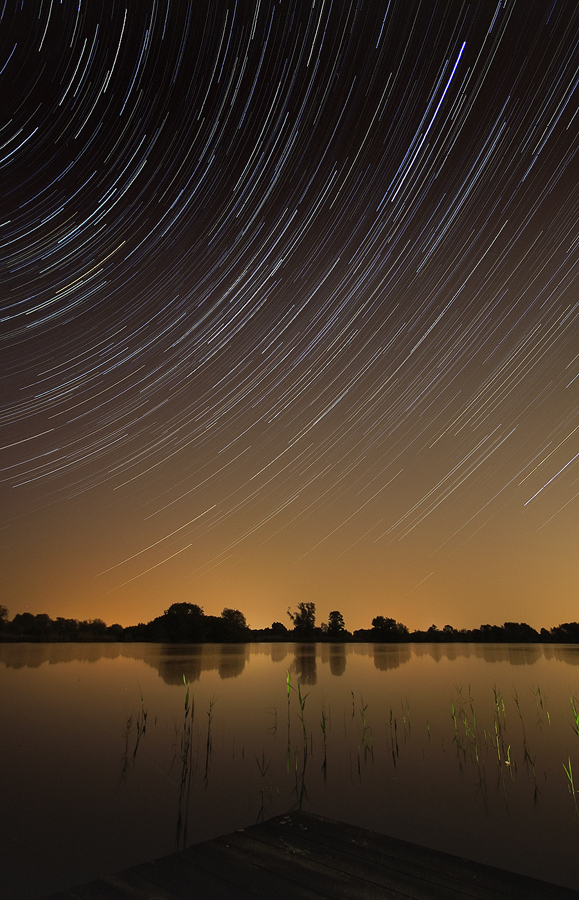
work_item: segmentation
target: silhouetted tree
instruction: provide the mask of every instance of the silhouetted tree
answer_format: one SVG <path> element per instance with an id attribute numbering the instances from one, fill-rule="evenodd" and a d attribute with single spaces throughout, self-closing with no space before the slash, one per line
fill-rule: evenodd
<path id="1" fill-rule="evenodd" d="M 204 635 L 204 618 L 203 609 L 198 605 L 185 602 L 173 603 L 165 612 L 162 623 L 168 640 L 172 641 L 191 642 L 203 641 Z"/>
<path id="2" fill-rule="evenodd" d="M 344 634 L 346 630 L 344 618 L 341 612 L 334 610 L 329 613 L 329 617 L 327 631 L 329 635 L 335 635 Z"/>
<path id="3" fill-rule="evenodd" d="M 223 631 L 223 640 L 230 640 L 234 641 L 247 639 L 249 633 L 249 629 L 244 614 L 236 609 L 224 608 L 221 614 Z"/>
<path id="4" fill-rule="evenodd" d="M 288 631 L 287 627 L 282 623 L 277 621 L 272 623 L 270 631 L 271 630 L 272 634 L 281 636 L 282 635 L 287 635 Z"/>
<path id="5" fill-rule="evenodd" d="M 79 624 L 78 620 L 64 617 L 57 617 L 54 624 L 54 630 L 58 640 L 67 641 L 75 641 L 78 636 L 78 632 Z"/>
<path id="6" fill-rule="evenodd" d="M 0 631 L 4 630 L 8 622 L 8 609 L 0 603 Z"/>
<path id="7" fill-rule="evenodd" d="M 579 643 L 579 623 L 575 622 L 563 623 L 551 629 L 550 632 L 552 638 L 558 642 L 569 643 Z"/>
<path id="8" fill-rule="evenodd" d="M 504 636 L 504 632 L 500 625 L 482 624 L 479 629 L 475 629 L 473 632 L 474 641 L 479 640 L 483 642 L 501 642 Z"/>
<path id="9" fill-rule="evenodd" d="M 28 612 L 16 614 L 12 621 L 11 629 L 15 635 L 31 638 L 37 640 L 46 640 L 49 636 L 51 628 L 54 624 L 47 614 L 39 614 L 35 615 Z"/>
<path id="10" fill-rule="evenodd" d="M 315 624 L 316 610 L 315 603 L 311 602 L 302 602 L 298 604 L 298 610 L 293 614 L 288 608 L 287 613 L 293 623 L 295 632 L 300 636 L 310 636 L 314 634 L 315 630 Z"/>
<path id="11" fill-rule="evenodd" d="M 539 641 L 540 637 L 537 631 L 526 623 L 510 622 L 505 622 L 503 626 L 505 634 L 505 640 L 509 641 L 530 643 Z"/>
<path id="12" fill-rule="evenodd" d="M 102 640 L 106 634 L 107 628 L 106 623 L 99 618 L 82 621 L 78 623 L 78 639 L 81 641 Z"/>
<path id="13" fill-rule="evenodd" d="M 409 635 L 408 628 L 391 617 L 377 616 L 372 621 L 372 626 L 376 639 L 388 642 L 393 642 L 408 639 Z"/>
<path id="14" fill-rule="evenodd" d="M 124 636 L 124 627 L 117 623 L 115 623 L 107 627 L 107 634 L 115 641 L 121 641 Z"/>

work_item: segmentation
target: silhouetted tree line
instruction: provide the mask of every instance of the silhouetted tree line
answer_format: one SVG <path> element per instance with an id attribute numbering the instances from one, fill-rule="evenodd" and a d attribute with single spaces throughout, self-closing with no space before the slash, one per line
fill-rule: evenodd
<path id="1" fill-rule="evenodd" d="M 200 605 L 184 602 L 173 604 L 161 615 L 148 622 L 126 627 L 117 624 L 109 625 L 99 618 L 84 620 L 57 617 L 54 621 L 46 614 L 18 613 L 9 621 L 7 607 L 0 605 L 0 640 L 49 642 L 128 641 L 200 643 L 208 642 L 223 643 L 231 642 L 296 640 L 305 641 L 345 641 L 393 643 L 412 642 L 541 643 L 579 643 L 579 622 L 561 624 L 548 630 L 543 627 L 540 632 L 523 622 L 505 622 L 502 626 L 485 624 L 475 629 L 455 629 L 450 624 L 440 628 L 432 624 L 427 630 L 410 632 L 407 626 L 390 617 L 376 616 L 371 623 L 371 628 L 348 632 L 342 613 L 337 610 L 331 611 L 327 623 L 316 626 L 316 607 L 314 602 L 300 602 L 295 611 L 288 609 L 290 628 L 278 621 L 263 629 L 250 629 L 243 613 L 236 609 L 224 608 L 220 616 L 206 615 Z"/>

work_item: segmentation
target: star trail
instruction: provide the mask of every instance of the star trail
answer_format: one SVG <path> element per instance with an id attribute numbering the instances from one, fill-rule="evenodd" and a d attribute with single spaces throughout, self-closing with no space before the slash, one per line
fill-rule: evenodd
<path id="1" fill-rule="evenodd" d="M 349 629 L 369 626 L 373 615 L 390 615 L 413 628 L 515 620 L 546 627 L 577 619 L 579 514 L 579 218 L 578 189 L 579 7 L 574 0 L 343 0 L 40 0 L 4 1 L 0 9 L 0 205 L 0 420 L 2 601 L 12 615 L 26 611 L 131 624 L 152 619 L 175 601 L 197 602 L 210 614 L 238 607 L 255 628 L 286 620 L 285 608 L 313 599 L 320 621 L 339 608 Z"/>

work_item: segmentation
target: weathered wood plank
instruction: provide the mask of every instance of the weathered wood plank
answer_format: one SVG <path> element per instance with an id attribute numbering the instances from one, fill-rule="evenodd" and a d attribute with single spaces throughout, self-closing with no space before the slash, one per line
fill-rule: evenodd
<path id="1" fill-rule="evenodd" d="M 305 814 L 286 817 L 282 839 L 278 821 L 267 822 L 257 831 L 247 831 L 252 839 L 277 843 L 281 839 L 298 853 L 308 851 L 318 859 L 339 869 L 354 873 L 367 871 L 371 880 L 395 888 L 406 896 L 420 898 L 450 897 L 453 889 L 459 896 L 493 900 L 498 896 L 507 896 L 513 900 L 543 900 L 579 897 L 578 892 L 505 871 L 345 824 Z"/>
<path id="2" fill-rule="evenodd" d="M 341 900 L 348 897 L 369 900 L 383 900 L 384 891 L 376 892 L 370 884 L 361 885 L 361 878 L 354 879 L 347 873 L 325 865 L 308 852 L 298 855 L 292 847 L 276 846 L 254 839 L 245 833 L 231 835 L 224 838 L 222 846 L 241 871 L 247 872 L 252 865 L 259 867 L 259 875 L 256 883 L 252 885 L 259 897 L 282 897 L 315 900 L 322 898 L 329 900 Z M 271 884 L 270 890 L 261 890 L 259 886 L 265 872 Z M 392 894 L 393 900 L 404 900 Z"/>
<path id="3" fill-rule="evenodd" d="M 285 890 L 286 886 L 260 865 L 259 859 L 252 857 L 241 862 L 226 845 L 219 847 L 211 841 L 185 850 L 180 861 L 167 863 L 163 860 L 137 867 L 118 876 L 127 891 L 136 886 L 144 887 L 144 878 L 148 879 L 151 891 L 155 890 L 168 892 L 172 900 L 189 900 L 193 896 L 217 898 L 239 898 L 245 900 L 276 897 L 280 900 L 296 900 L 295 884 L 290 892 Z M 303 895 L 304 900 L 318 900 L 319 894 L 308 892 Z M 166 900 L 165 895 L 161 893 L 162 900 Z"/>
<path id="4" fill-rule="evenodd" d="M 202 844 L 74 889 L 53 895 L 46 900 L 195 900 L 200 897 L 215 900 L 254 900 L 274 897 L 280 900 L 453 900 L 579 900 L 579 892 L 516 875 L 341 823 L 303 813 L 294 812 Z"/>
<path id="5" fill-rule="evenodd" d="M 126 895 L 121 893 L 100 879 L 80 886 L 50 895 L 50 900 L 126 900 Z"/>
<path id="6" fill-rule="evenodd" d="M 408 900 L 409 895 L 398 890 L 398 886 L 379 879 L 374 881 L 374 871 L 369 872 L 367 866 L 350 867 L 336 864 L 336 860 L 318 856 L 316 847 L 301 846 L 288 835 L 287 839 L 282 835 L 276 840 L 262 840 L 260 835 L 242 833 L 230 835 L 226 838 L 228 850 L 244 868 L 251 859 L 258 860 L 263 869 L 269 871 L 280 883 L 287 882 L 291 884 L 291 896 L 296 897 L 306 896 L 306 892 L 313 892 L 313 896 L 337 900 L 344 898 L 359 898 L 363 900 L 381 900 L 386 896 L 394 900 Z"/>
<path id="7" fill-rule="evenodd" d="M 245 831 L 214 840 L 206 845 L 198 845 L 198 852 L 190 857 L 196 867 L 204 867 L 207 873 L 225 871 L 232 884 L 240 884 L 240 873 L 243 873 L 243 885 L 254 898 L 269 898 L 274 897 L 278 900 L 296 900 L 296 896 L 303 900 L 319 900 L 320 894 L 310 882 L 305 881 L 284 861 L 280 869 L 272 865 L 265 859 L 260 847 L 256 849 Z M 235 839 L 241 838 L 241 851 Z M 193 846 L 190 851 L 196 851 Z"/>
<path id="8" fill-rule="evenodd" d="M 410 897 L 447 898 L 451 887 L 466 897 L 494 900 L 499 892 L 508 890 L 508 896 L 514 900 L 531 900 L 536 897 L 547 900 L 551 897 L 560 898 L 563 888 L 399 840 L 340 823 L 304 814 L 299 817 L 288 817 L 284 831 L 284 841 L 291 841 L 296 852 L 309 851 L 326 864 L 354 873 L 367 868 L 373 881 L 385 883 Z M 280 831 L 276 821 L 251 834 L 254 840 L 266 840 L 274 843 L 280 840 Z M 579 895 L 571 890 L 570 895 L 576 899 Z M 427 886 L 424 895 L 424 882 Z"/>

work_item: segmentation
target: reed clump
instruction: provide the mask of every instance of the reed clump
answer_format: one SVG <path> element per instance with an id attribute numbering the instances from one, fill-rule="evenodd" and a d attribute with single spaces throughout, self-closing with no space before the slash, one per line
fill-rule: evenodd
<path id="1" fill-rule="evenodd" d="M 560 754 L 542 754 L 551 721 L 544 692 L 538 687 L 530 687 L 531 694 L 506 696 L 496 684 L 483 700 L 475 700 L 471 689 L 457 685 L 450 701 L 450 714 L 441 719 L 434 711 L 425 719 L 428 742 L 422 728 L 411 728 L 410 704 L 407 700 L 388 706 L 385 715 L 368 698 L 348 691 L 340 711 L 340 728 L 331 728 L 332 716 L 326 699 L 322 698 L 316 714 L 312 708 L 312 691 L 298 680 L 293 684 L 288 670 L 284 681 L 287 712 L 286 772 L 275 786 L 276 755 L 265 748 L 250 753 L 256 763 L 251 763 L 255 783 L 259 772 L 259 821 L 265 817 L 274 794 L 283 792 L 283 780 L 288 776 L 288 797 L 300 807 L 307 797 L 307 785 L 317 765 L 315 777 L 331 787 L 331 780 L 350 759 L 350 777 L 359 777 L 379 764 L 401 770 L 391 776 L 397 780 L 406 777 L 408 768 L 416 766 L 419 757 L 412 746 L 418 735 L 423 758 L 453 749 L 450 759 L 456 759 L 464 783 L 486 802 L 493 794 L 508 806 L 512 796 L 514 782 L 525 778 L 533 790 L 533 803 L 537 806 L 543 785 L 549 775 L 539 765 L 545 758 L 562 782 Z M 189 683 L 183 675 L 184 696 L 182 726 L 176 729 L 175 759 L 180 761 L 178 834 L 185 834 L 195 760 L 194 745 L 195 704 Z M 127 718 L 124 767 L 134 758 L 147 730 L 149 714 L 141 691 L 139 709 Z M 198 736 L 201 766 L 204 758 L 204 783 L 207 788 L 213 755 L 216 699 L 208 701 L 205 724 Z M 264 725 L 267 745 L 281 754 L 278 762 L 282 764 L 284 739 L 279 745 L 278 706 L 268 708 L 268 720 Z M 563 768 L 576 819 L 579 823 L 579 806 L 570 753 Z M 569 699 L 572 731 L 579 737 L 579 700 L 572 694 Z M 246 754 L 242 748 L 240 764 L 245 765 Z M 346 745 L 346 753 L 338 745 L 342 740 Z M 535 709 L 539 717 L 534 724 Z"/>

